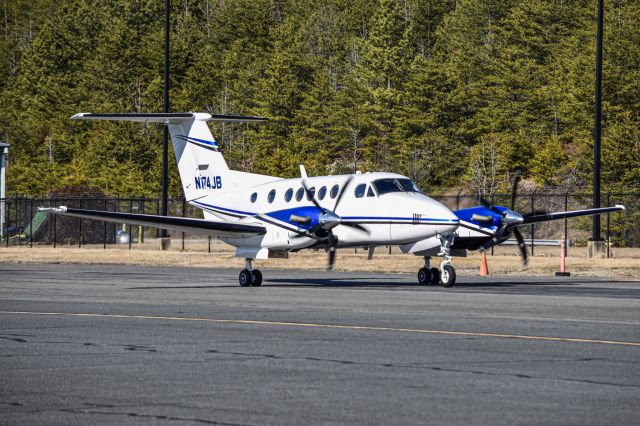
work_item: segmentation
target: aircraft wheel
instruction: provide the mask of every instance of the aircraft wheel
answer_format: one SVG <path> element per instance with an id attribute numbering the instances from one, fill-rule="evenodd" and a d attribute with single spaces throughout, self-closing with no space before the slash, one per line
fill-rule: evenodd
<path id="1" fill-rule="evenodd" d="M 252 279 L 251 286 L 257 287 L 262 285 L 262 274 L 260 270 L 255 269 L 251 271 L 252 277 Z"/>
<path id="2" fill-rule="evenodd" d="M 430 283 L 430 284 L 435 285 L 439 284 L 440 282 L 440 270 L 437 268 L 434 267 L 430 269 L 431 276 Z"/>
<path id="3" fill-rule="evenodd" d="M 431 279 L 431 273 L 429 269 L 422 267 L 424 268 L 420 268 L 417 275 L 418 279 L 418 283 L 421 285 L 427 285 L 430 283 Z"/>
<path id="4" fill-rule="evenodd" d="M 456 278 L 456 273 L 454 267 L 448 264 L 443 266 L 440 279 L 443 286 L 449 288 L 447 287 L 451 287 L 455 284 Z"/>
<path id="5" fill-rule="evenodd" d="M 251 285 L 253 279 L 251 271 L 245 269 L 240 272 L 239 279 L 239 283 L 242 287 L 246 287 Z"/>

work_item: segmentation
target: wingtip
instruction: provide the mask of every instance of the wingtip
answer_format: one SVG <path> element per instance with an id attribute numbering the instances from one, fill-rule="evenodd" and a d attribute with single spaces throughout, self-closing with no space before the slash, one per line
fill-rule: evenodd
<path id="1" fill-rule="evenodd" d="M 619 210 L 624 210 L 622 211 L 626 210 L 625 206 L 620 204 L 618 204 L 614 207 L 621 209 Z"/>
<path id="2" fill-rule="evenodd" d="M 48 212 L 55 213 L 62 213 L 67 211 L 67 207 L 65 206 L 60 206 L 58 207 L 38 207 L 38 211 L 43 212 L 50 213 Z"/>
<path id="3" fill-rule="evenodd" d="M 79 119 L 83 119 L 85 115 L 89 115 L 92 113 L 84 112 L 82 113 L 77 113 L 70 117 L 70 119 L 76 120 Z"/>

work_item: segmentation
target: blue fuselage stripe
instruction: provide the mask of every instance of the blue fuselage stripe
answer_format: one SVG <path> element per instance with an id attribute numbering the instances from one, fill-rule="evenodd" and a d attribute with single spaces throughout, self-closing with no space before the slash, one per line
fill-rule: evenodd
<path id="1" fill-rule="evenodd" d="M 422 218 L 402 217 L 388 217 L 366 216 L 346 216 L 341 218 L 346 222 L 367 220 L 386 221 L 399 221 L 425 223 L 433 222 L 447 224 L 458 224 L 459 220 L 435 218 Z M 240 214 L 248 216 L 255 216 L 257 213 L 231 209 L 205 203 L 198 201 L 194 201 L 195 204 L 225 212 Z M 271 216 L 274 212 L 266 212 L 265 215 Z M 304 208 L 315 208 L 315 206 L 304 206 Z"/>

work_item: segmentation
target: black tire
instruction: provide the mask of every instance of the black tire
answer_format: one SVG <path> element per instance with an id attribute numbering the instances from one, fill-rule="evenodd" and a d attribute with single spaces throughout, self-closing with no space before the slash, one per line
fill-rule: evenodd
<path id="1" fill-rule="evenodd" d="M 449 288 L 454 286 L 456 279 L 456 273 L 454 267 L 450 265 L 445 265 L 441 274 L 441 282 L 443 286 Z"/>
<path id="2" fill-rule="evenodd" d="M 429 269 L 423 267 L 419 269 L 417 276 L 418 280 L 419 285 L 428 285 L 430 282 L 431 278 L 431 274 Z"/>
<path id="3" fill-rule="evenodd" d="M 239 282 L 240 286 L 245 287 L 247 287 L 251 285 L 253 278 L 250 270 L 245 269 L 240 272 L 239 278 Z"/>
<path id="4" fill-rule="evenodd" d="M 434 267 L 430 269 L 431 275 L 431 277 L 430 284 L 434 285 L 438 285 L 440 282 L 440 270 L 437 268 Z"/>
<path id="5" fill-rule="evenodd" d="M 252 279 L 251 286 L 257 287 L 262 285 L 262 274 L 260 270 L 255 269 L 251 271 L 252 277 Z"/>

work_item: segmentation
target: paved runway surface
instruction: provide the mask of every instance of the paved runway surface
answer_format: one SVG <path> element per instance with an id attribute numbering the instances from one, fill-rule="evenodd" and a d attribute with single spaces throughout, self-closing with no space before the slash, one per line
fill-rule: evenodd
<path id="1" fill-rule="evenodd" d="M 118 266 L 0 264 L 0 424 L 212 424 L 216 425 L 313 424 L 640 424 L 640 283 L 591 280 L 582 278 L 462 278 L 456 288 L 419 287 L 413 276 L 352 273 L 299 272 L 264 270 L 265 282 L 261 288 L 240 288 L 236 270 Z"/>

